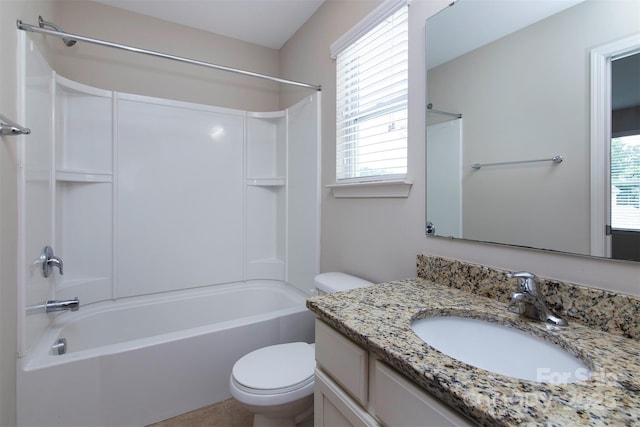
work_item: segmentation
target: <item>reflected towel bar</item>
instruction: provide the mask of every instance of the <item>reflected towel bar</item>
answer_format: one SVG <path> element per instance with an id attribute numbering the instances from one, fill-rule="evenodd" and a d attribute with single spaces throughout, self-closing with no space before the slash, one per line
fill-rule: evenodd
<path id="1" fill-rule="evenodd" d="M 557 164 L 563 162 L 563 156 L 558 155 L 551 158 L 531 160 L 512 161 L 480 164 L 481 163 L 474 163 L 472 166 L 473 169 L 477 170 L 484 166 L 491 166 L 504 165 L 515 164 L 526 163 L 541 162 L 545 162 L 550 161 Z"/>
<path id="2" fill-rule="evenodd" d="M 21 126 L 9 119 L 4 115 L 0 114 L 0 135 L 4 136 L 5 135 L 17 135 L 30 134 L 31 130 L 22 126 Z"/>

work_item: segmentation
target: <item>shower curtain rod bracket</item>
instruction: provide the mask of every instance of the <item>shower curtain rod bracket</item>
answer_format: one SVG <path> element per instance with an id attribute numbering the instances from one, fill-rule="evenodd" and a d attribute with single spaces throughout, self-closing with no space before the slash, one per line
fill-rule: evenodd
<path id="1" fill-rule="evenodd" d="M 17 29 L 24 31 L 44 34 L 62 38 L 66 45 L 70 46 L 79 41 L 141 54 L 163 58 L 175 61 L 233 73 L 272 81 L 284 84 L 313 89 L 319 91 L 323 90 L 321 86 L 281 78 L 249 71 L 243 70 L 178 56 L 117 43 L 102 40 L 65 32 L 61 30 L 58 26 L 50 22 L 45 21 L 40 17 L 41 26 L 37 26 L 24 23 L 20 20 L 16 21 Z M 56 29 L 54 30 L 44 29 L 45 25 Z"/>

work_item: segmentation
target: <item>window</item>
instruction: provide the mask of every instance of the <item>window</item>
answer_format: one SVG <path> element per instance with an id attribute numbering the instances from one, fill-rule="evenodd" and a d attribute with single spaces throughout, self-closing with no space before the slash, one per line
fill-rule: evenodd
<path id="1" fill-rule="evenodd" d="M 611 228 L 618 230 L 640 231 L 640 135 L 612 138 L 611 148 Z"/>
<path id="2" fill-rule="evenodd" d="M 336 180 L 338 184 L 370 181 L 406 179 L 407 173 L 407 109 L 408 85 L 408 0 L 388 0 L 363 21 L 331 46 L 332 57 L 336 59 L 337 85 Z"/>

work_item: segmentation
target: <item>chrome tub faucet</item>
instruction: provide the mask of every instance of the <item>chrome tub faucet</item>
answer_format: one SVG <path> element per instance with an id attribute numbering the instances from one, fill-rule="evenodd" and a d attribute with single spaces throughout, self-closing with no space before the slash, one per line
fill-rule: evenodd
<path id="1" fill-rule="evenodd" d="M 507 274 L 507 278 L 518 278 L 520 291 L 511 293 L 512 302 L 516 304 L 509 309 L 527 318 L 538 320 L 557 326 L 567 326 L 568 322 L 565 319 L 554 313 L 549 309 L 539 292 L 539 285 L 534 274 L 522 271 Z"/>
<path id="2" fill-rule="evenodd" d="M 76 296 L 74 299 L 66 300 L 50 300 L 46 302 L 45 307 L 46 313 L 56 312 L 69 310 L 70 311 L 78 311 L 80 306 L 79 300 Z"/>

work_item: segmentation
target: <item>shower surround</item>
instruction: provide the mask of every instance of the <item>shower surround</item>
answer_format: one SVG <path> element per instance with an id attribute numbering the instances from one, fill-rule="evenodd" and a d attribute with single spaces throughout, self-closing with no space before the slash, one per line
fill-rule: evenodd
<path id="1" fill-rule="evenodd" d="M 308 293 L 319 265 L 319 92 L 285 110 L 273 112 L 249 112 L 110 91 L 73 82 L 55 73 L 26 33 L 19 36 L 23 54 L 20 69 L 24 118 L 34 132 L 21 145 L 19 179 L 19 307 L 18 421 L 20 425 L 134 424 L 158 421 L 146 417 L 148 407 L 163 407 L 162 416 L 166 417 L 225 399 L 231 360 L 251 347 L 313 338 L 312 323 L 305 321 L 303 296 Z M 78 412 L 76 398 L 98 402 L 116 401 L 123 387 L 116 379 L 124 373 L 118 367 L 139 363 L 157 366 L 156 376 L 172 378 L 172 387 L 194 398 L 173 406 L 162 387 L 147 388 L 130 419 L 115 418 L 104 406 L 96 417 L 72 418 Z M 44 278 L 39 271 L 39 255 L 43 245 L 50 245 L 64 262 L 64 273 Z M 190 345 L 181 340 L 216 331 L 217 337 L 197 341 L 210 357 L 193 357 L 158 346 L 161 342 L 172 348 Z M 46 300 L 75 298 L 80 298 L 81 311 L 54 315 L 45 313 L 41 306 Z M 188 392 L 190 380 L 161 369 L 168 361 L 216 384 Z M 271 299 L 283 305 L 248 304 L 250 294 L 277 288 Z M 55 356 L 49 349 L 68 332 L 69 355 Z M 121 334 L 116 345 L 109 340 L 130 328 L 148 336 Z M 56 391 L 46 395 L 49 411 L 41 411 L 45 397 L 38 394 L 52 386 Z M 196 310 L 205 294 L 210 301 L 200 312 Z M 213 313 L 224 310 L 230 315 L 216 318 Z M 86 345 L 88 336 L 92 349 L 73 350 Z M 125 365 L 112 363 L 116 354 L 119 361 L 129 360 Z M 83 334 L 72 333 L 82 323 Z M 144 353 L 145 357 L 137 362 L 132 359 Z M 160 298 L 164 303 L 151 310 Z"/>

